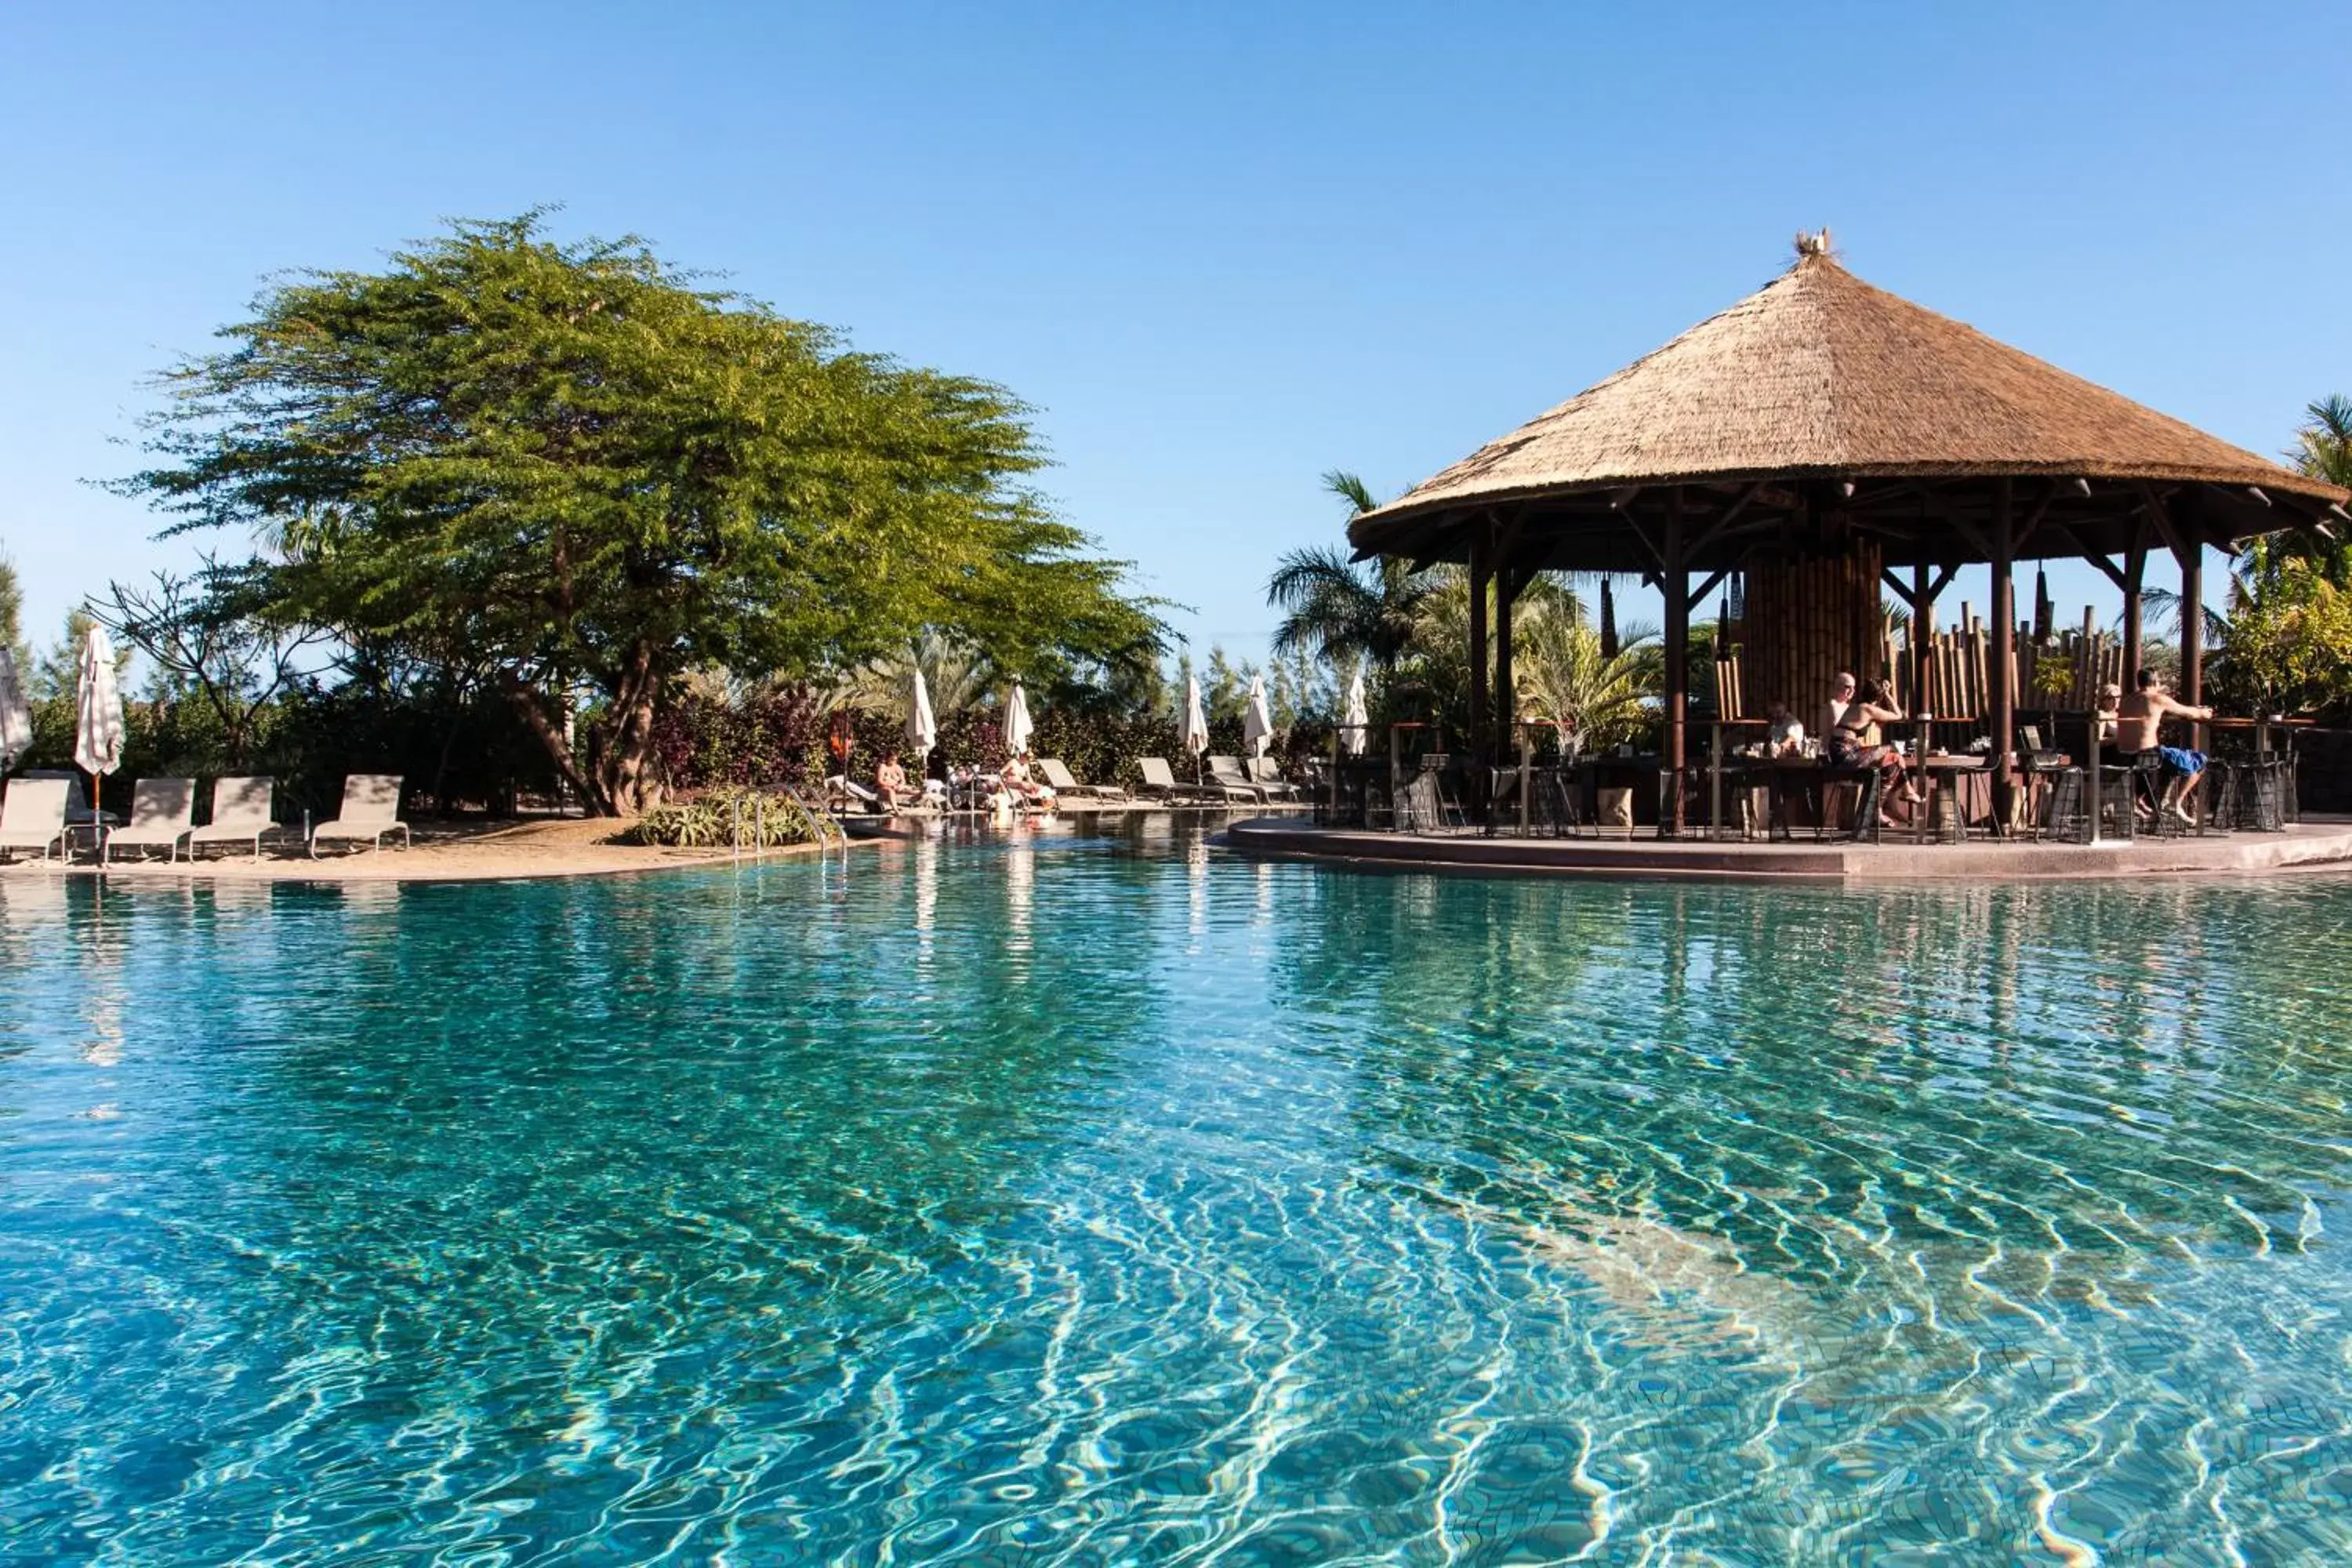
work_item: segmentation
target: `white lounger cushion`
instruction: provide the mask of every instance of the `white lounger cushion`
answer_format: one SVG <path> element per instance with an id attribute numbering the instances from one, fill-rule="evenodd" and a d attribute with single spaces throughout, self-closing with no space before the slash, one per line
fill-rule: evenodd
<path id="1" fill-rule="evenodd" d="M 404 775 L 349 774 L 339 817 L 318 825 L 312 832 L 312 846 L 323 839 L 367 839 L 380 842 L 384 834 L 397 830 L 407 841 L 409 827 L 397 817 Z"/>
<path id="2" fill-rule="evenodd" d="M 63 836 L 70 789 L 67 780 L 18 778 L 7 784 L 4 801 L 0 799 L 0 848 L 47 848 Z"/>
<path id="3" fill-rule="evenodd" d="M 219 777 L 214 784 L 212 822 L 191 832 L 191 843 L 252 841 L 278 827 L 273 818 L 274 780 L 268 777 Z"/>
<path id="4" fill-rule="evenodd" d="M 109 832 L 107 848 L 163 847 L 175 851 L 183 839 L 192 834 L 195 781 L 184 778 L 140 779 L 136 782 L 129 822 Z"/>

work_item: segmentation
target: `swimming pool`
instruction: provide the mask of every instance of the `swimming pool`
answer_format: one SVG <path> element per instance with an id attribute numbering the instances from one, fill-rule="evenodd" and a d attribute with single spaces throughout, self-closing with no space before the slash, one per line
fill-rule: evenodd
<path id="1" fill-rule="evenodd" d="M 2352 882 L 1803 891 L 1387 876 L 1236 861 L 1161 818 L 1021 837 L 899 844 L 835 860 L 568 883 L 194 889 L 0 879 L 0 1562 L 1401 1563 L 1906 1561 L 2327 1562 L 2352 1556 Z"/>

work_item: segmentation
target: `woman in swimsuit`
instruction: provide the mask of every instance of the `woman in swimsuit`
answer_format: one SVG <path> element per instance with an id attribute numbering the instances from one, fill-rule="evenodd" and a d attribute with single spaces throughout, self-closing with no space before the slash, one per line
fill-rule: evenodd
<path id="1" fill-rule="evenodd" d="M 1892 694 L 1884 680 L 1874 680 L 1864 689 L 1860 699 L 1846 708 L 1828 740 L 1829 757 L 1839 766 L 1856 767 L 1876 764 L 1882 774 L 1882 801 L 1900 800 L 1908 804 L 1919 804 L 1925 797 L 1907 775 L 1903 757 L 1891 747 L 1881 743 L 1880 724 L 1902 721 L 1906 716 L 1894 702 Z"/>

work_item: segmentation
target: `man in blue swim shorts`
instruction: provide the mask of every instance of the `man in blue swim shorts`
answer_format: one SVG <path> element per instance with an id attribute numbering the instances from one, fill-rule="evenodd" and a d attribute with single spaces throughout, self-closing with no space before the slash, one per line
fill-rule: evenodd
<path id="1" fill-rule="evenodd" d="M 2182 704 L 2165 691 L 2162 677 L 2155 670 L 2142 669 L 2137 675 L 2137 691 L 2117 703 L 2116 747 L 2125 753 L 2158 752 L 2165 789 L 2158 810 L 2192 826 L 2194 820 L 2182 804 L 2208 763 L 2204 752 L 2159 743 L 2162 721 L 2169 715 L 2189 721 L 2210 720 L 2212 709 Z"/>

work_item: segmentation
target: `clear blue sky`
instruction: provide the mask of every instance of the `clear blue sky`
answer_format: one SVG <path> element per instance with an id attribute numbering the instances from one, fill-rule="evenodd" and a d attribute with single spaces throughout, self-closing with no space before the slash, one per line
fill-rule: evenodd
<path id="1" fill-rule="evenodd" d="M 1004 382 L 1034 405 L 1059 464 L 1048 482 L 1068 514 L 1189 612 L 1176 621 L 1195 644 L 1255 655 L 1271 623 L 1261 584 L 1279 551 L 1332 536 L 1339 521 L 1317 476 L 1347 466 L 1391 494 L 1581 387 L 1771 278 L 1798 227 L 1829 225 L 1858 274 L 2260 452 L 2279 451 L 2310 398 L 2352 387 L 2352 315 L 2340 307 L 2352 195 L 2339 148 L 2347 57 L 2341 10 L 2317 5 L 1387 6 L 1314 5 L 16 5 L 0 33 L 0 538 L 24 575 L 37 639 L 102 580 L 186 557 L 143 510 L 83 482 L 126 469 L 149 374 L 236 314 L 274 268 L 368 263 L 448 216 L 495 216 L 556 201 L 568 231 L 636 234 L 793 314 L 847 328 L 860 346 Z M 2085 569 L 2053 576 L 2061 606 L 2112 598 Z"/>

